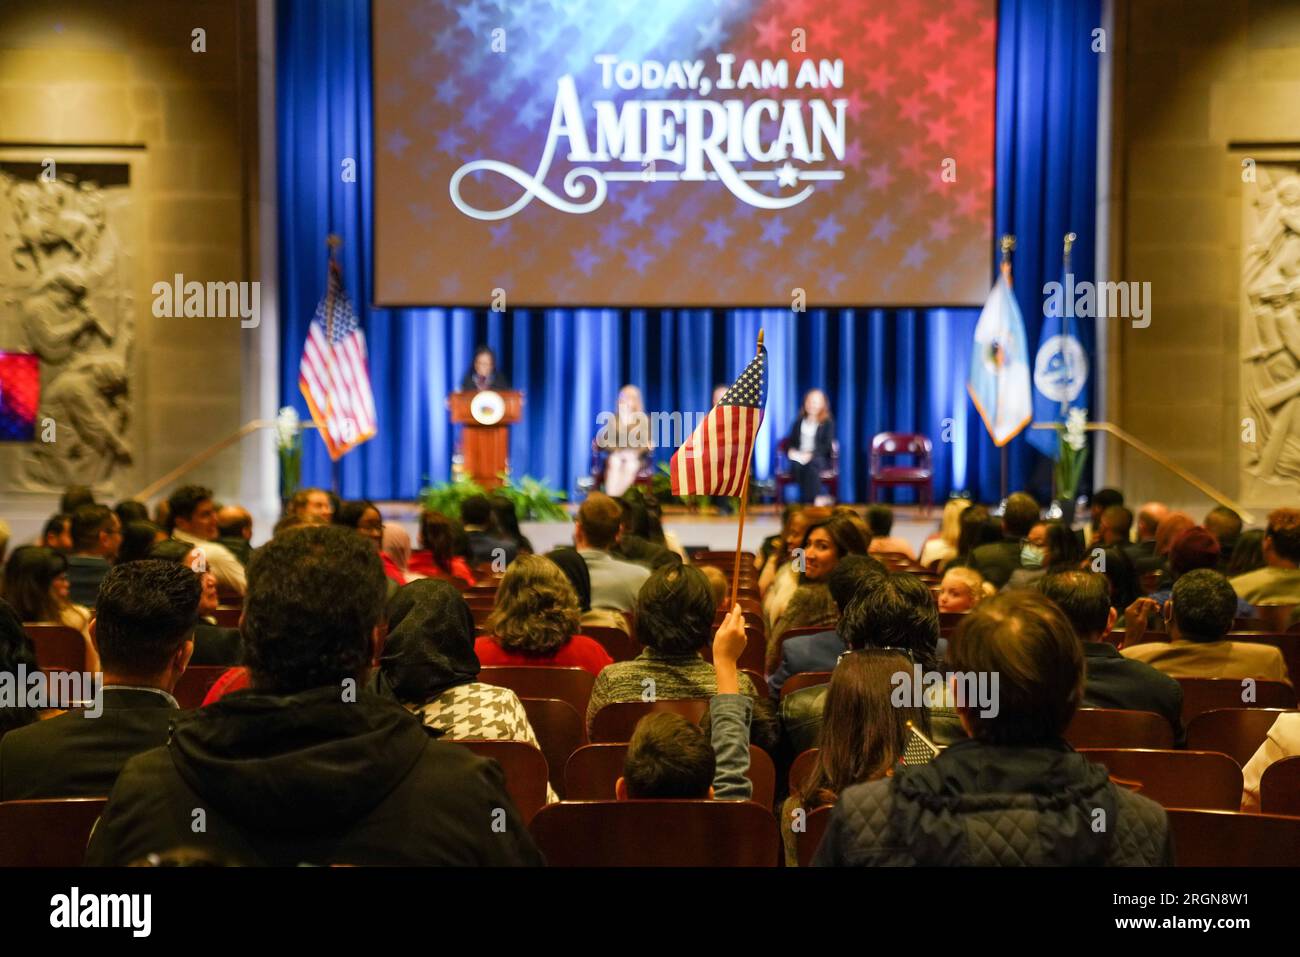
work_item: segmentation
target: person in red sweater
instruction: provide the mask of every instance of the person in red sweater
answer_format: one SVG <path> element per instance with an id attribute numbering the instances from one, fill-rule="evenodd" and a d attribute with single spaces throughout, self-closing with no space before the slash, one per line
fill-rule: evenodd
<path id="1" fill-rule="evenodd" d="M 465 558 L 457 552 L 457 540 L 464 535 L 453 520 L 440 513 L 426 510 L 421 514 L 419 534 L 421 549 L 411 553 L 408 567 L 410 571 L 427 577 L 451 580 L 458 579 L 467 586 L 475 585 L 475 579 Z"/>
<path id="2" fill-rule="evenodd" d="M 475 652 L 483 666 L 577 666 L 595 675 L 613 661 L 604 647 L 590 637 L 578 634 L 580 615 L 577 595 L 570 581 L 555 563 L 541 556 L 523 555 L 509 566 L 497 591 L 494 609 L 486 624 L 488 634 L 475 640 Z"/>

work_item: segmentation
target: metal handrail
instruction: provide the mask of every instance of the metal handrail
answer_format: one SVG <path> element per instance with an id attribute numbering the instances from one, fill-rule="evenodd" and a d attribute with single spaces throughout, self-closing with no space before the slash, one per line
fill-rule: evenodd
<path id="1" fill-rule="evenodd" d="M 1111 435 L 1182 479 L 1219 504 L 1227 507 L 1238 513 L 1246 525 L 1254 524 L 1254 517 L 1238 503 L 1225 494 L 1191 473 L 1171 459 L 1112 423 L 1108 422 L 1089 422 L 1083 427 L 1089 431 L 1098 431 Z M 1049 423 L 1033 422 L 1030 427 L 1034 429 L 1063 431 L 1065 427 L 1062 423 Z"/>

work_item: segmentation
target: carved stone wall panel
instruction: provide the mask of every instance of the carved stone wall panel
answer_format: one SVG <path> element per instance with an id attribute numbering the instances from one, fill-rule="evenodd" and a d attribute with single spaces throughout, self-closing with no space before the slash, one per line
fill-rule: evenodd
<path id="1" fill-rule="evenodd" d="M 7 491 L 56 491 L 72 483 L 92 485 L 105 496 L 116 496 L 134 455 L 129 436 L 133 421 L 133 353 L 137 338 L 137 307 L 132 293 L 134 236 L 130 168 L 126 163 L 65 162 L 56 148 L 41 161 L 0 159 L 0 350 L 35 353 L 39 358 L 41 391 L 34 443 L 0 443 L 0 482 Z"/>
<path id="2" fill-rule="evenodd" d="M 1294 504 L 1300 494 L 1300 160 L 1292 162 L 1261 162 L 1256 168 L 1255 183 L 1243 183 L 1243 224 L 1240 299 L 1243 500 L 1264 506 Z"/>

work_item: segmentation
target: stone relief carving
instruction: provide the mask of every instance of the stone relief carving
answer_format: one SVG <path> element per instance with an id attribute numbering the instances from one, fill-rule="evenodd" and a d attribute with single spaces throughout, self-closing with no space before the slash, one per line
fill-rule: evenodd
<path id="1" fill-rule="evenodd" d="M 52 177 L 44 166 L 0 163 L 0 315 L 4 349 L 37 353 L 41 368 L 41 396 L 36 426 L 37 440 L 6 477 L 29 490 L 59 489 L 73 482 L 112 488 L 115 475 L 133 459 L 126 435 L 133 414 L 129 383 L 135 328 L 129 278 L 115 221 L 129 201 L 124 165 L 100 164 L 107 176 L 96 177 L 96 164 L 65 165 Z"/>

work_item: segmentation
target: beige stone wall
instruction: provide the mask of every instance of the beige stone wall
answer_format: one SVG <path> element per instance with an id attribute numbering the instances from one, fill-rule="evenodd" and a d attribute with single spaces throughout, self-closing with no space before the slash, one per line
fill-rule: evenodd
<path id="1" fill-rule="evenodd" d="M 137 334 L 132 375 L 135 412 L 131 438 L 136 461 L 118 483 L 121 493 L 137 491 L 240 424 L 242 338 L 257 332 L 241 330 L 238 319 L 154 318 L 152 285 L 181 272 L 188 281 L 258 280 L 255 205 L 257 201 L 256 16 L 254 0 L 61 0 L 57 3 L 0 3 L 0 156 L 38 160 L 49 151 L 86 161 L 128 162 L 131 167 L 135 248 L 130 249 Z M 199 469 L 192 478 L 232 498 L 239 493 L 240 453 L 237 446 Z M 192 30 L 206 30 L 206 53 L 192 51 Z"/>
<path id="2" fill-rule="evenodd" d="M 1244 157 L 1263 163 L 1284 156 L 1300 156 L 1300 4 L 1269 0 L 1117 0 L 1116 88 L 1113 164 L 1116 200 L 1112 205 L 1110 278 L 1152 282 L 1152 324 L 1143 330 L 1113 320 L 1111 418 L 1142 440 L 1253 510 L 1267 504 L 1243 482 L 1241 437 L 1240 284 L 1244 198 L 1255 194 L 1241 178 Z M 1113 445 L 1108 474 L 1135 500 L 1154 498 L 1192 506 L 1198 518 L 1211 502 L 1183 482 L 1136 453 Z"/>

